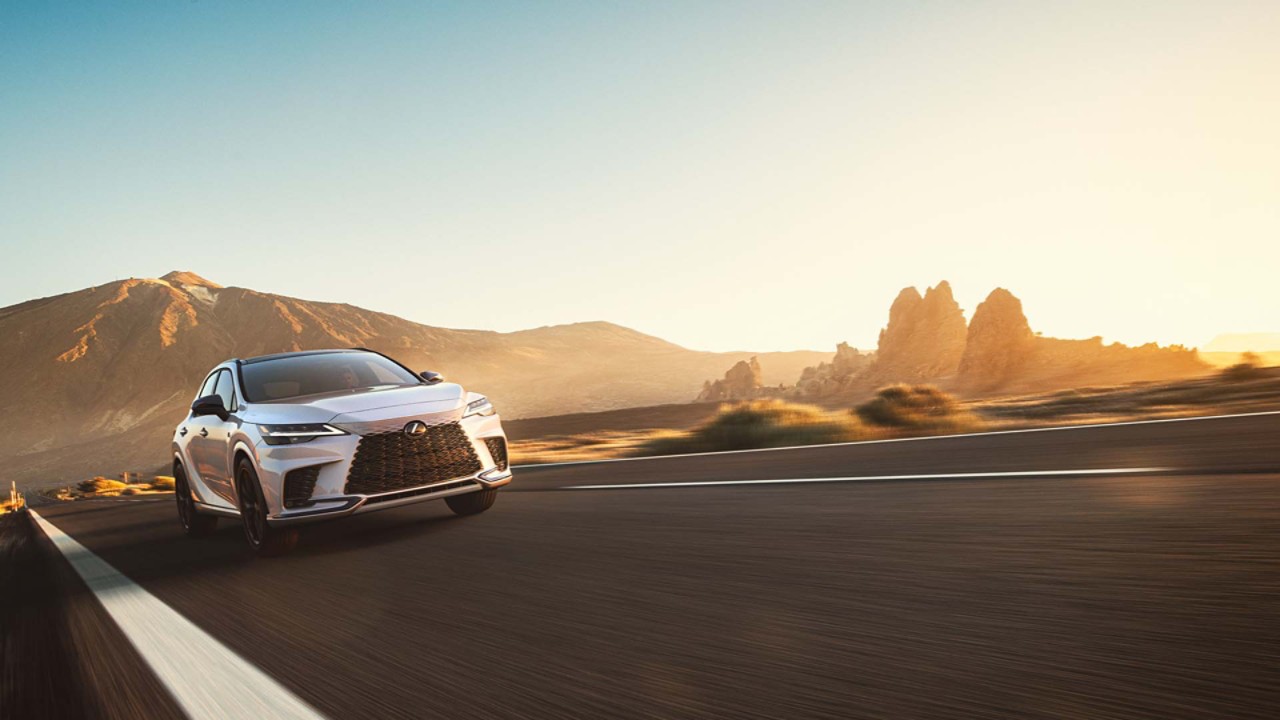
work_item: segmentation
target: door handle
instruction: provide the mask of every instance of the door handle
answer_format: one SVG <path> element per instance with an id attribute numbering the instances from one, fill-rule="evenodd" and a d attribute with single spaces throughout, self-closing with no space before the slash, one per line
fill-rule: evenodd
<path id="1" fill-rule="evenodd" d="M 188 433 L 188 431 L 185 427 L 185 426 L 180 428 L 179 435 L 185 437 Z"/>
<path id="2" fill-rule="evenodd" d="M 201 437 L 206 437 L 208 436 L 208 432 L 206 428 L 202 428 L 200 432 Z"/>

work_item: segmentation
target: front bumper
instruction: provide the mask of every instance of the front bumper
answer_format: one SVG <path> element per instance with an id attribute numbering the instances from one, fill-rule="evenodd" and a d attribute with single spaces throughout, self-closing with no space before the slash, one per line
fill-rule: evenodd
<path id="1" fill-rule="evenodd" d="M 275 524 L 303 523 L 390 508 L 503 486 L 512 480 L 510 467 L 499 469 L 506 459 L 494 457 L 485 441 L 497 438 L 505 439 L 499 415 L 469 417 L 460 421 L 479 461 L 480 470 L 470 474 L 422 485 L 373 494 L 347 493 L 347 483 L 360 436 L 348 435 L 318 438 L 310 442 L 296 445 L 270 446 L 260 443 L 254 448 L 262 486 L 269 510 L 268 522 Z M 310 467 L 320 468 L 309 501 L 303 506 L 286 507 L 284 500 L 285 479 L 290 471 Z"/>
<path id="2" fill-rule="evenodd" d="M 273 526 L 283 526 L 301 524 L 394 508 L 503 486 L 511 482 L 513 475 L 510 468 L 503 470 L 493 468 L 471 477 L 377 495 L 356 495 L 327 498 L 310 507 L 287 511 L 276 517 L 269 517 L 268 522 Z"/>

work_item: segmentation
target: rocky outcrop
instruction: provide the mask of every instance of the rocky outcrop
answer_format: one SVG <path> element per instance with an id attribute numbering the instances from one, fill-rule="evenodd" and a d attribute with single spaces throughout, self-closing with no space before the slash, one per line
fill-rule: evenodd
<path id="1" fill-rule="evenodd" d="M 870 365 L 873 354 L 863 353 L 843 342 L 837 346 L 836 353 L 832 361 L 805 368 L 796 386 L 796 395 L 808 398 L 819 398 L 834 395 L 844 389 Z"/>
<path id="2" fill-rule="evenodd" d="M 969 325 L 945 280 L 921 295 L 915 288 L 903 288 L 891 306 L 888 325 L 880 332 L 878 348 L 872 357 L 842 345 L 835 361 L 805 368 L 792 394 L 802 398 L 859 401 L 887 384 L 931 382 L 949 391 L 974 394 L 1037 392 L 1089 385 L 1102 385 L 1184 378 L 1203 374 L 1211 370 L 1194 349 L 1176 346 L 1104 344 L 1101 338 L 1066 340 L 1039 337 L 1030 326 L 1019 299 L 1006 289 L 996 288 L 977 308 Z"/>
<path id="3" fill-rule="evenodd" d="M 969 327 L 964 351 L 958 369 L 958 381 L 961 386 L 974 390 L 985 391 L 1005 385 L 1026 370 L 1034 352 L 1035 336 L 1023 311 L 1021 301 L 1006 289 L 997 288 L 977 307 Z"/>
<path id="4" fill-rule="evenodd" d="M 874 377 L 898 382 L 931 381 L 952 376 L 956 373 L 965 349 L 967 329 L 963 312 L 955 300 L 949 283 L 942 281 L 935 287 L 929 288 L 922 298 L 915 288 L 904 288 L 891 307 L 888 325 L 881 331 L 875 361 L 869 371 Z"/>
<path id="5" fill-rule="evenodd" d="M 758 397 L 763 387 L 763 374 L 758 358 L 753 356 L 747 361 L 739 361 L 726 372 L 723 379 L 705 382 L 703 388 L 696 401 L 703 402 L 749 399 Z"/>

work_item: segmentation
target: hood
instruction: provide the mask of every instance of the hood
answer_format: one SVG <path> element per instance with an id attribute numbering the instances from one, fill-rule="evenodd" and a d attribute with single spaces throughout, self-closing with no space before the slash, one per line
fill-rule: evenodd
<path id="1" fill-rule="evenodd" d="M 366 389 L 301 397 L 279 402 L 253 404 L 246 418 L 254 422 L 329 422 L 339 418 L 355 421 L 367 418 L 435 413 L 457 409 L 462 406 L 465 395 L 463 388 L 456 383 L 441 383 L 436 385 L 424 385 L 378 389 Z"/>

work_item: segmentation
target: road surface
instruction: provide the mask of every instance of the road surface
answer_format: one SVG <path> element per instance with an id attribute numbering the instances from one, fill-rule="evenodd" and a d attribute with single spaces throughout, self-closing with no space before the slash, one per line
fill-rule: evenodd
<path id="1" fill-rule="evenodd" d="M 282 559 L 249 558 L 239 527 L 227 521 L 213 538 L 181 538 L 171 500 L 85 502 L 38 509 L 46 520 L 294 697 L 324 717 L 431 718 L 557 717 L 870 718 L 1270 718 L 1280 712 L 1280 415 L 526 468 L 488 514 L 462 519 L 437 502 L 305 528 L 298 550 Z M 162 681 L 47 540 L 37 539 L 60 587 L 58 632 L 41 646 L 71 648 L 42 664 L 63 666 L 86 690 L 49 696 L 50 712 L 165 717 L 191 712 Z M 45 697 L 33 690 L 18 698 L 28 709 Z M 198 684 L 206 672 L 172 660 Z M 213 689 L 232 698 L 241 687 Z"/>

